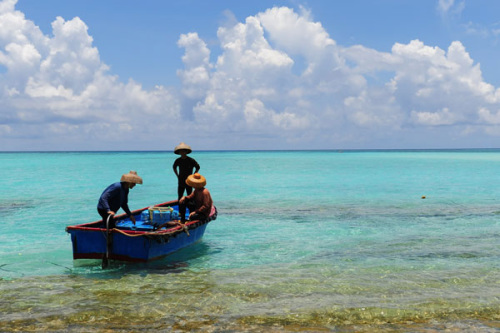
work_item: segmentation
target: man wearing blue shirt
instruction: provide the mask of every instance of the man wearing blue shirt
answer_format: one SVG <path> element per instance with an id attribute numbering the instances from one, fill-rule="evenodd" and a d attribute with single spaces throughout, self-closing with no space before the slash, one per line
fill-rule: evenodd
<path id="1" fill-rule="evenodd" d="M 143 182 L 141 177 L 139 177 L 135 171 L 131 171 L 127 174 L 122 175 L 120 182 L 112 184 L 105 189 L 101 195 L 98 202 L 97 209 L 104 222 L 111 216 L 109 223 L 109 228 L 115 228 L 114 216 L 121 207 L 134 224 L 137 223 L 128 206 L 128 198 L 129 190 L 135 187 L 136 184 L 142 184 Z"/>

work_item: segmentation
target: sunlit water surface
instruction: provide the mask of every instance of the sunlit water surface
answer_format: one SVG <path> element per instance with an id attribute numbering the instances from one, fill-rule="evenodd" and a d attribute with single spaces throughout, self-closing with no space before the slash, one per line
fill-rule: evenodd
<path id="1" fill-rule="evenodd" d="M 492 332 L 500 330 L 500 158 L 499 151 L 446 151 L 350 152 L 322 151 L 318 152 L 196 152 L 191 155 L 197 159 L 219 211 L 219 219 L 210 223 L 202 241 L 159 261 L 143 264 L 111 263 L 110 269 L 102 271 L 99 261 L 73 262 L 70 236 L 65 233 L 65 226 L 97 220 L 96 203 L 102 190 L 130 170 L 137 170 L 145 184 L 130 191 L 129 204 L 133 210 L 172 199 L 176 196 L 176 180 L 171 167 L 176 155 L 166 152 L 63 153 L 0 153 L 4 181 L 0 199 L 0 331 L 52 331 L 97 332 L 108 330 L 128 332 L 152 331 L 323 331 L 356 332 L 390 331 L 433 332 L 438 330 Z"/>

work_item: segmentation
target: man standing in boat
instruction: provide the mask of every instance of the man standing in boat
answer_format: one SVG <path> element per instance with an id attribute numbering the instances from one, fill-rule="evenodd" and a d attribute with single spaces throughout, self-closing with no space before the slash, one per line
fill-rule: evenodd
<path id="1" fill-rule="evenodd" d="M 115 224 L 114 217 L 117 211 L 122 208 L 135 226 L 136 221 L 128 206 L 128 198 L 129 190 L 135 187 L 136 184 L 143 184 L 142 178 L 138 176 L 136 171 L 131 171 L 127 174 L 122 175 L 120 182 L 112 184 L 105 189 L 101 195 L 98 202 L 97 209 L 104 222 L 111 216 L 109 228 L 114 228 Z"/>
<path id="2" fill-rule="evenodd" d="M 178 179 L 178 200 L 182 197 L 185 190 L 187 195 L 190 195 L 192 192 L 192 187 L 186 184 L 186 180 L 189 175 L 193 174 L 193 169 L 195 170 L 194 173 L 196 173 L 199 171 L 200 167 L 197 161 L 187 155 L 192 152 L 191 147 L 183 142 L 174 148 L 174 153 L 182 156 L 176 159 L 173 165 L 173 169 Z"/>

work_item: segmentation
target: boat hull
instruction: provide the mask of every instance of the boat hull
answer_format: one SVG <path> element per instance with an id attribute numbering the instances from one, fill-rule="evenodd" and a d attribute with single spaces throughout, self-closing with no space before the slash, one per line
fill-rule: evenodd
<path id="1" fill-rule="evenodd" d="M 111 250 L 108 257 L 113 260 L 140 262 L 144 262 L 158 259 L 183 248 L 193 244 L 202 238 L 206 228 L 206 223 L 194 229 L 189 230 L 189 236 L 184 231 L 168 237 L 151 237 L 145 236 L 130 237 L 114 230 L 110 232 L 111 242 Z M 106 252 L 106 240 L 105 229 L 101 230 L 69 230 L 73 248 L 73 259 L 102 259 Z"/>

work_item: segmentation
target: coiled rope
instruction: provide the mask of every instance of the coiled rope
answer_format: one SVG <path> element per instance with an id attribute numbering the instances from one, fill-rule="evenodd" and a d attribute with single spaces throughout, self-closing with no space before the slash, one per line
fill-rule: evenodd
<path id="1" fill-rule="evenodd" d="M 179 221 L 179 225 L 174 228 L 176 229 L 169 231 L 169 229 L 168 229 L 164 231 L 146 232 L 142 232 L 138 234 L 131 234 L 125 231 L 115 228 L 113 230 L 122 234 L 129 237 L 134 237 L 151 236 L 155 236 L 159 237 L 164 236 L 170 236 L 172 235 L 183 231 L 187 233 L 189 237 L 188 226 L 186 225 L 181 225 Z"/>

